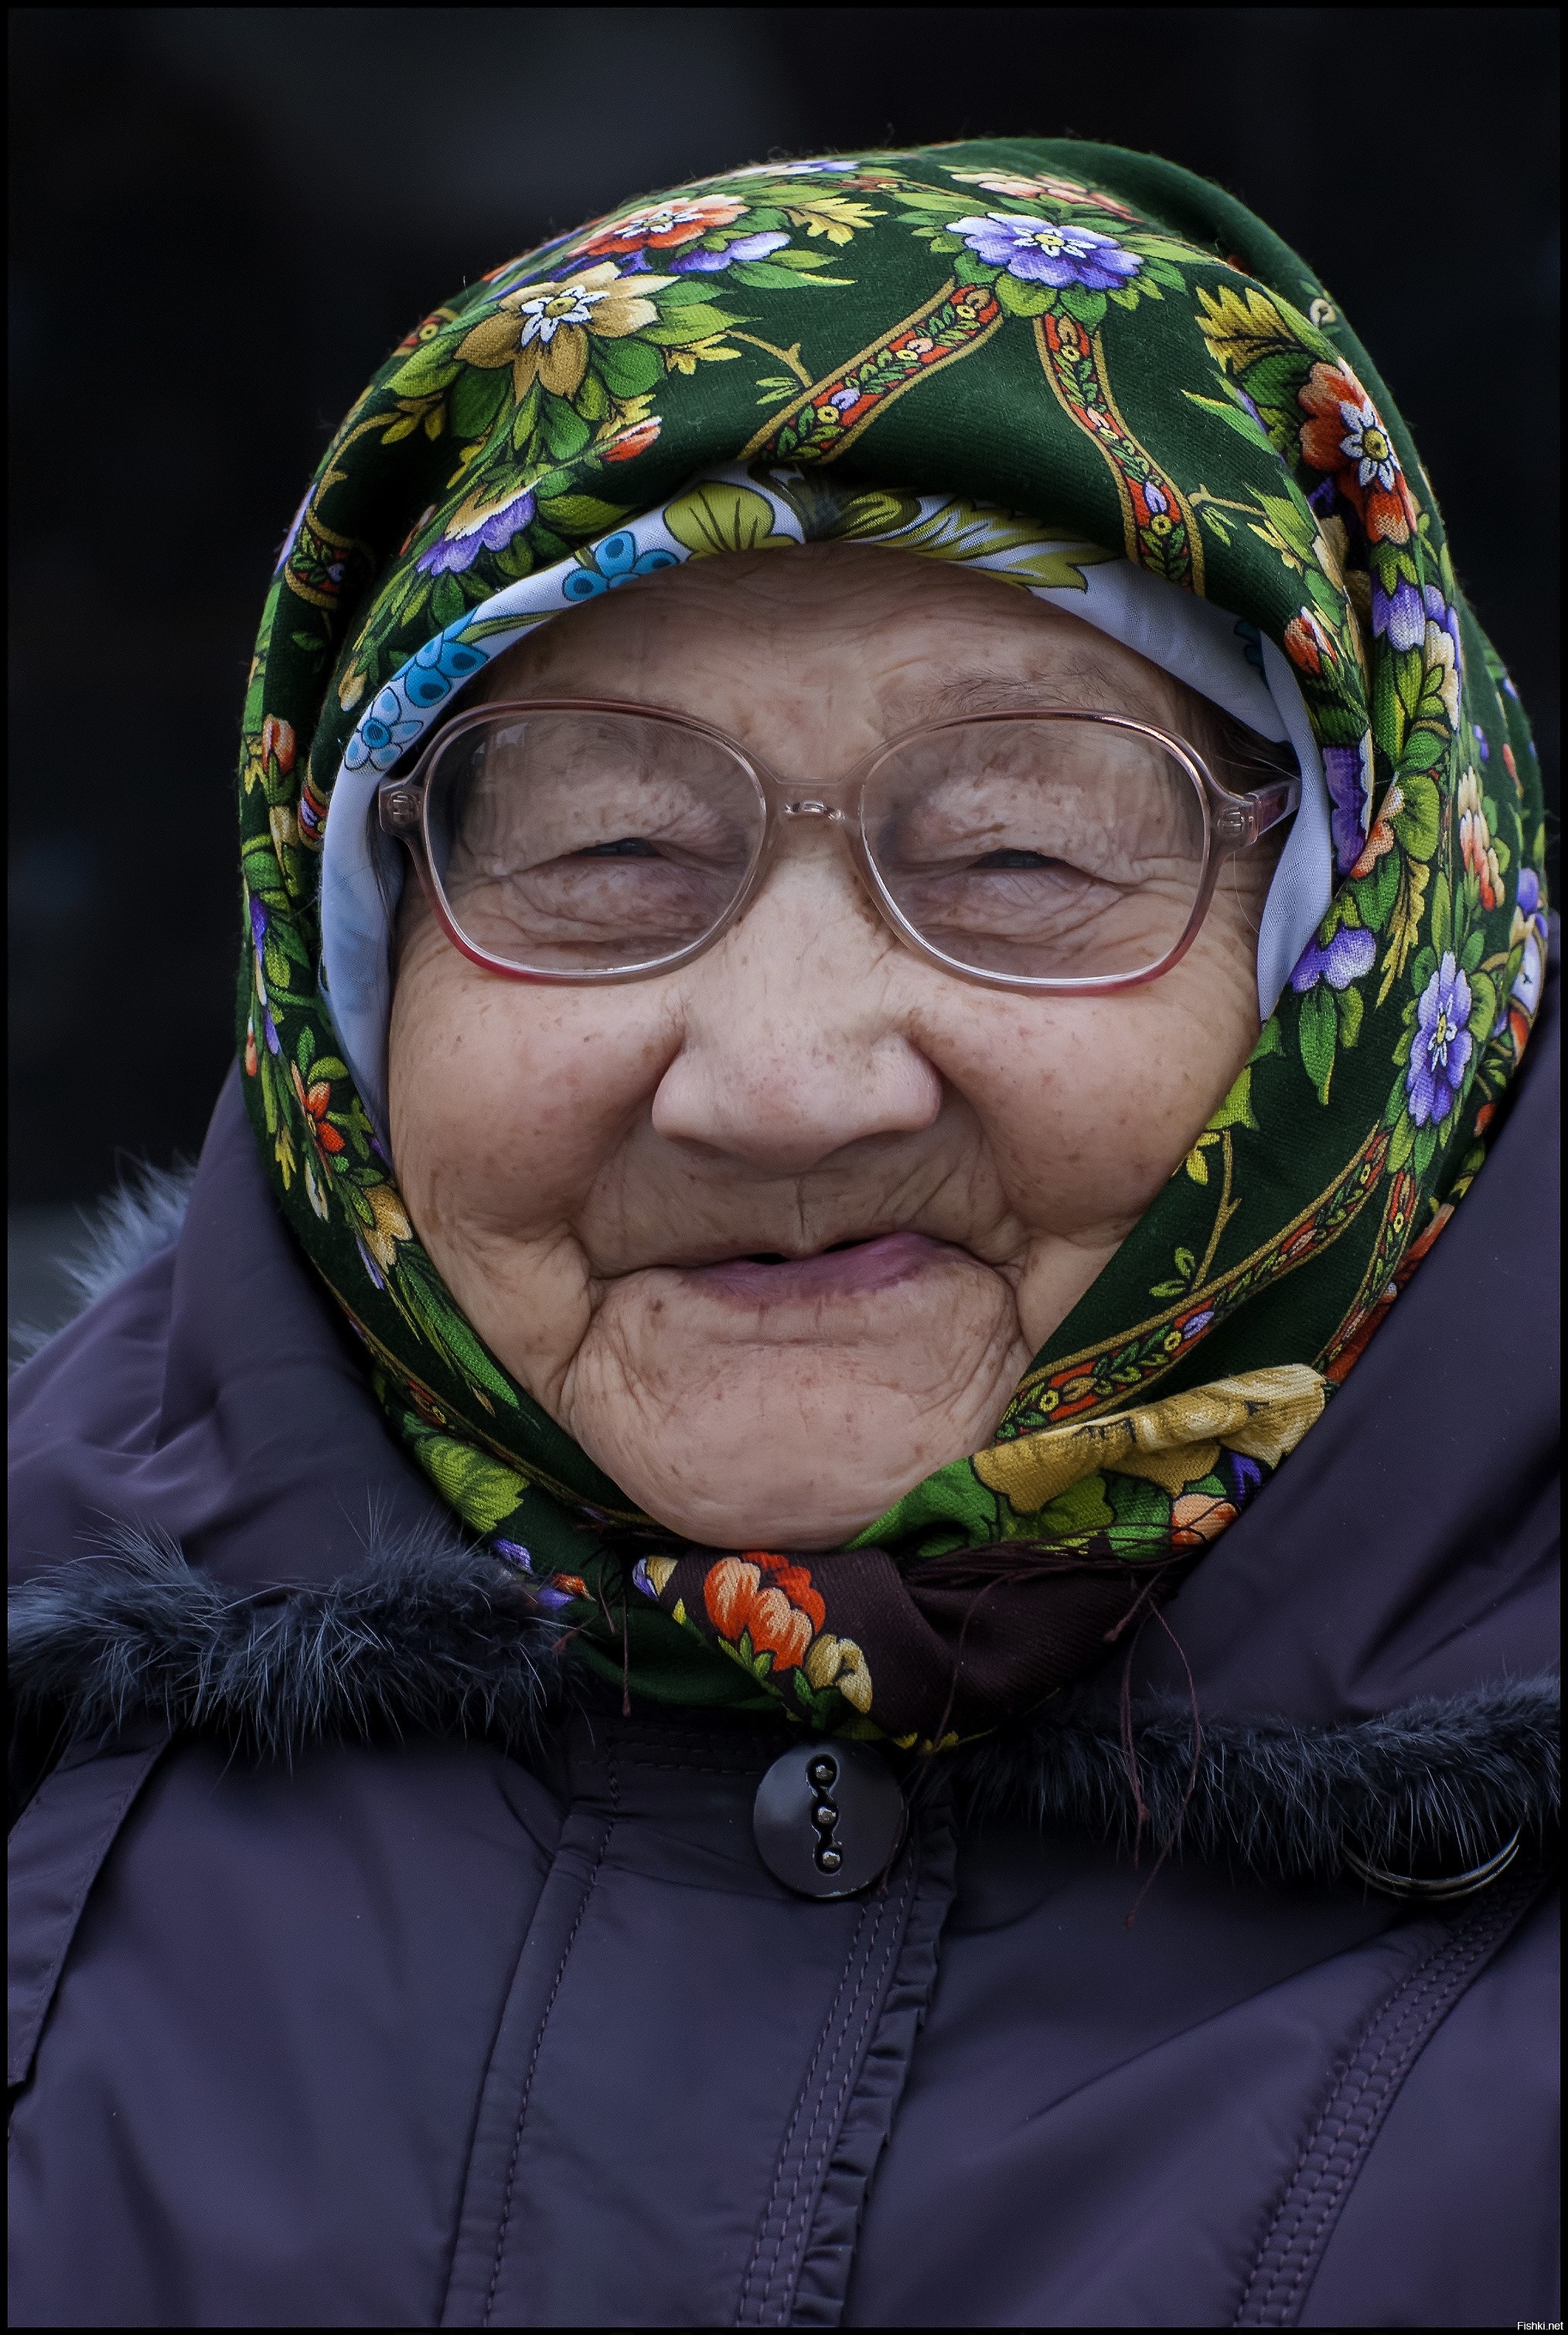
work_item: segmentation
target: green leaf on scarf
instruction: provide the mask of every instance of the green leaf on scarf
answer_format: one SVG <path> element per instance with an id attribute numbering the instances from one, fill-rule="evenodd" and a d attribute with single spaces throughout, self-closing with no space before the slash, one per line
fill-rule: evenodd
<path id="1" fill-rule="evenodd" d="M 508 372 L 499 368 L 489 371 L 469 369 L 452 390 L 450 404 L 452 429 L 458 436 L 467 439 L 481 438 L 489 428 L 500 408 L 510 397 L 511 381 Z"/>
<path id="2" fill-rule="evenodd" d="M 662 315 L 711 302 L 713 289 L 711 277 L 700 274 L 674 278 L 657 295 L 657 305 Z"/>
<path id="3" fill-rule="evenodd" d="M 566 401 L 551 396 L 543 408 L 544 432 L 550 453 L 557 460 L 563 461 L 580 452 L 588 443 L 591 434 L 588 426 Z"/>
<path id="4" fill-rule="evenodd" d="M 1283 349 L 1295 351 L 1296 340 L 1277 308 L 1262 292 L 1250 288 L 1242 294 L 1224 285 L 1216 295 L 1200 286 L 1196 293 L 1204 340 L 1216 364 L 1240 375 L 1268 354 Z"/>
<path id="5" fill-rule="evenodd" d="M 438 628 L 442 630 L 460 618 L 467 604 L 461 588 L 453 574 L 442 574 L 436 584 L 431 594 L 431 612 Z"/>
<path id="6" fill-rule="evenodd" d="M 576 393 L 575 400 L 576 409 L 582 417 L 592 424 L 606 421 L 614 409 L 614 402 L 607 389 L 598 374 L 590 369 L 586 373 Z"/>
<path id="7" fill-rule="evenodd" d="M 439 338 L 415 352 L 384 385 L 391 393 L 409 397 L 430 396 L 446 389 L 463 369 Z"/>
<path id="8" fill-rule="evenodd" d="M 1334 993 L 1334 1001 L 1339 1020 L 1339 1043 L 1347 1049 L 1353 1048 L 1359 1036 L 1363 1016 L 1363 999 L 1360 990 L 1353 985 Z"/>
<path id="9" fill-rule="evenodd" d="M 627 509 L 586 494 L 563 494 L 540 497 L 537 509 L 551 526 L 565 538 L 585 540 L 619 527 L 627 515 Z"/>
<path id="10" fill-rule="evenodd" d="M 442 1497 L 477 1532 L 491 1534 L 520 1506 L 528 1488 L 526 1479 L 476 1448 L 432 1432 L 414 1438 L 414 1453 Z"/>
<path id="11" fill-rule="evenodd" d="M 1470 976 L 1472 1003 L 1467 1027 L 1473 1038 L 1479 1043 L 1486 1043 L 1497 1015 L 1497 994 L 1493 980 L 1487 974 L 1477 971 Z"/>
<path id="12" fill-rule="evenodd" d="M 1305 563 L 1312 561 L 1318 530 L 1314 516 L 1302 499 L 1260 492 L 1256 502 L 1284 543 Z M 1343 605 L 1338 594 L 1332 595 L 1329 605 L 1337 622 L 1343 623 Z"/>
<path id="13" fill-rule="evenodd" d="M 1048 287 L 1028 285 L 1004 273 L 997 278 L 994 288 L 996 296 L 1002 308 L 1015 316 L 1031 318 L 1055 307 L 1060 296 Z"/>
<path id="14" fill-rule="evenodd" d="M 1401 1079 L 1396 1088 L 1390 1103 L 1396 1113 L 1396 1119 L 1390 1138 L 1386 1167 L 1389 1175 L 1397 1174 L 1408 1161 L 1414 1148 L 1416 1130 L 1404 1107 L 1404 1083 Z"/>
<path id="15" fill-rule="evenodd" d="M 1060 295 L 1060 305 L 1089 331 L 1096 330 L 1104 321 L 1107 306 L 1104 295 L 1077 285 L 1069 285 Z"/>
<path id="16" fill-rule="evenodd" d="M 1365 928 L 1376 934 L 1383 931 L 1399 887 L 1399 866 L 1396 854 L 1385 853 L 1378 859 L 1370 874 L 1355 884 L 1352 890 L 1361 922 Z"/>
<path id="17" fill-rule="evenodd" d="M 1437 848 L 1439 832 L 1440 799 L 1436 784 L 1429 778 L 1412 770 L 1408 774 L 1401 769 L 1399 782 L 1403 801 L 1393 821 L 1394 831 L 1399 842 L 1414 859 L 1430 861 Z"/>
<path id="18" fill-rule="evenodd" d="M 1431 949 L 1438 958 L 1452 946 L 1452 906 L 1450 889 L 1447 877 L 1439 873 L 1432 885 L 1429 913 L 1429 931 Z M 1417 971 L 1420 969 L 1421 958 L 1417 959 Z M 1424 987 L 1424 981 L 1418 985 Z"/>
<path id="19" fill-rule="evenodd" d="M 619 400 L 627 400 L 651 390 L 663 375 L 663 363 L 658 354 L 641 339 L 628 336 L 622 339 L 594 343 L 595 364 L 611 395 Z"/>
<path id="20" fill-rule="evenodd" d="M 785 254 L 772 259 L 737 263 L 730 272 L 735 280 L 751 288 L 776 290 L 791 290 L 808 286 L 814 288 L 849 288 L 854 280 L 826 276 L 802 276 L 784 263 Z M 800 254 L 819 265 L 826 263 L 827 254 Z"/>
<path id="21" fill-rule="evenodd" d="M 1269 441 L 1253 418 L 1246 410 L 1228 401 L 1204 397 L 1189 390 L 1181 393 L 1191 403 L 1213 414 L 1255 448 L 1268 446 Z M 1110 296 L 1119 301 L 1127 296 L 1113 293 Z"/>
<path id="22" fill-rule="evenodd" d="M 1428 772 L 1443 761 L 1448 750 L 1449 738 L 1446 729 L 1439 731 L 1424 723 L 1413 730 L 1407 741 L 1400 761 L 1400 776 Z"/>
<path id="23" fill-rule="evenodd" d="M 1459 954 L 1460 967 L 1467 975 L 1475 973 L 1481 963 L 1486 948 L 1486 935 L 1482 927 L 1476 926 L 1468 933 Z"/>
<path id="24" fill-rule="evenodd" d="M 1249 1062 L 1241 1071 L 1207 1124 L 1212 1130 L 1239 1126 L 1256 1132 L 1256 1121 L 1253 1115 L 1251 1088 L 1253 1064 Z"/>
<path id="25" fill-rule="evenodd" d="M 700 303 L 676 311 L 672 320 L 645 327 L 642 338 L 658 346 L 679 346 L 723 333 L 740 319 L 732 319 L 710 303 Z M 619 349 L 625 344 L 616 341 L 604 345 Z"/>
<path id="26" fill-rule="evenodd" d="M 1031 1532 L 1042 1537 L 1087 1538 L 1107 1532 L 1117 1523 L 1116 1516 L 1107 1497 L 1106 1478 L 1099 1473 L 1081 1478 L 1039 1510 L 1031 1519 Z"/>
<path id="27" fill-rule="evenodd" d="M 1299 1023 L 1300 1043 L 1302 1062 L 1318 1092 L 1320 1101 L 1326 1105 L 1335 1061 L 1338 1022 L 1330 991 L 1321 983 L 1303 996 Z"/>
<path id="28" fill-rule="evenodd" d="M 775 531 L 773 509 L 766 497 L 754 489 L 712 480 L 695 487 L 672 502 L 664 512 L 664 523 L 672 536 L 692 552 L 702 554 L 789 547 L 795 538 Z"/>

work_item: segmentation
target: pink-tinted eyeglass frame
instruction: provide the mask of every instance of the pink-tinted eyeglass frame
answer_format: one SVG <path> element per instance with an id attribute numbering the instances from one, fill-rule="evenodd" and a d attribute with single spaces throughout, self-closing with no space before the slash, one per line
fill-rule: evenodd
<path id="1" fill-rule="evenodd" d="M 1014 708 L 922 723 L 880 742 L 837 780 L 804 794 L 721 729 L 671 709 L 607 699 L 541 697 L 489 702 L 459 714 L 430 738 L 407 772 L 389 775 L 376 790 L 381 829 L 408 847 L 428 902 L 450 944 L 473 963 L 505 978 L 568 985 L 606 984 L 651 978 L 686 964 L 706 952 L 743 916 L 768 872 L 788 821 L 830 822 L 879 913 L 906 946 L 955 977 L 986 986 L 1033 993 L 1116 991 L 1155 980 L 1174 967 L 1190 948 L 1208 913 L 1223 855 L 1247 849 L 1295 812 L 1301 799 L 1301 779 L 1285 776 L 1241 795 L 1223 787 L 1194 748 L 1172 734 L 1134 718 L 1091 709 L 1050 706 Z M 1178 941 L 1156 964 L 1131 973 L 1083 976 L 1008 974 L 971 967 L 938 950 L 906 920 L 882 878 L 866 838 L 862 810 L 865 789 L 881 761 L 917 738 L 949 730 L 1023 720 L 1097 722 L 1147 739 L 1166 750 L 1192 780 L 1204 817 L 1205 861 L 1192 912 Z M 428 824 L 428 781 L 436 759 L 460 736 L 512 715 L 542 712 L 615 714 L 663 722 L 707 739 L 726 750 L 755 786 L 764 812 L 760 838 L 748 871 L 726 913 L 699 938 L 676 954 L 629 966 L 573 972 L 518 966 L 479 947 L 463 933 L 446 901 L 431 857 Z"/>

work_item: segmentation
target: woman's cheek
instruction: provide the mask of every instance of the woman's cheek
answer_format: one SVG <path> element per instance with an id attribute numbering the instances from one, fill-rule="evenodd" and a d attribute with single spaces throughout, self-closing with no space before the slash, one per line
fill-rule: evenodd
<path id="1" fill-rule="evenodd" d="M 1166 982 L 1095 999 L 1012 999 L 979 990 L 931 1048 L 938 1068 L 972 1106 L 1011 1206 L 1032 1235 L 1118 1240 L 1152 1201 L 1230 1084 L 1255 1036 L 1255 1017 L 1224 1011 L 1207 982 L 1186 986 L 1174 974 Z"/>
<path id="2" fill-rule="evenodd" d="M 602 992 L 564 992 L 486 977 L 465 967 L 455 981 L 443 966 L 427 999 L 411 999 L 406 1026 L 396 1033 L 392 1064 L 394 1139 L 409 1146 L 409 1164 L 398 1160 L 406 1197 L 417 1214 L 421 1199 L 439 1220 L 482 1235 L 524 1238 L 558 1226 L 579 1210 L 656 1083 L 657 1067 L 637 1018 L 607 1007 Z"/>

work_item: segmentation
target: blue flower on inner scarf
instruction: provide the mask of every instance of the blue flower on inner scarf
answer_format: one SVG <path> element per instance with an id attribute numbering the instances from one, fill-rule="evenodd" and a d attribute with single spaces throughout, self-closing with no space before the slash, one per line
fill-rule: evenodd
<path id="1" fill-rule="evenodd" d="M 378 693 L 366 715 L 361 720 L 344 751 L 344 768 L 357 770 L 367 761 L 378 769 L 388 770 L 399 760 L 405 747 L 420 735 L 424 725 L 418 717 L 411 717 L 407 704 L 393 685 L 388 683 Z"/>
<path id="2" fill-rule="evenodd" d="M 1489 743 L 1484 730 L 1479 724 L 1472 724 L 1472 732 L 1480 761 L 1485 765 L 1489 760 Z"/>
<path id="3" fill-rule="evenodd" d="M 1411 1117 L 1418 1127 L 1442 1122 L 1455 1107 L 1473 1045 L 1467 1025 L 1472 1000 L 1467 982 L 1452 952 L 1445 952 L 1419 1000 L 1414 1041 L 1406 1079 Z"/>
<path id="4" fill-rule="evenodd" d="M 578 552 L 579 562 L 592 557 L 593 566 L 579 565 L 562 585 L 563 598 L 575 602 L 582 602 L 634 579 L 677 564 L 674 554 L 656 548 L 639 555 L 635 536 L 628 529 L 610 537 L 589 551 Z"/>
<path id="5" fill-rule="evenodd" d="M 1062 225 L 1016 215 L 992 213 L 946 222 L 947 232 L 957 234 L 981 259 L 1024 281 L 1059 288 L 1076 284 L 1097 292 L 1117 288 L 1141 269 L 1142 261 L 1105 235 L 1079 224 Z"/>
<path id="6" fill-rule="evenodd" d="M 1329 746 L 1322 749 L 1322 761 L 1331 804 L 1331 821 L 1338 872 L 1347 874 L 1354 868 L 1365 847 L 1373 781 L 1373 751 L 1370 732 L 1366 732 L 1357 746 Z"/>
<path id="7" fill-rule="evenodd" d="M 409 703 L 427 712 L 449 695 L 454 683 L 465 682 L 485 664 L 484 653 L 452 639 L 450 632 L 436 635 L 422 644 L 400 678 Z M 460 629 L 467 620 L 463 617 L 453 629 Z"/>
<path id="8" fill-rule="evenodd" d="M 535 494 L 529 488 L 513 489 L 488 498 L 480 491 L 470 495 L 460 504 L 449 521 L 443 537 L 421 555 L 415 565 L 420 571 L 436 575 L 465 572 L 483 549 L 498 551 L 532 521 L 536 509 Z"/>
<path id="9" fill-rule="evenodd" d="M 1358 927 L 1342 927 L 1324 947 L 1311 942 L 1291 975 L 1292 988 L 1299 993 L 1306 993 L 1325 978 L 1332 990 L 1343 991 L 1370 970 L 1376 955 L 1376 938 L 1371 933 Z"/>

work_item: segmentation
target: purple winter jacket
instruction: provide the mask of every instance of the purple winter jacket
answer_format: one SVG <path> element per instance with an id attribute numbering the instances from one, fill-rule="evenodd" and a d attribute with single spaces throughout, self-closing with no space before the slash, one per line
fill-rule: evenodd
<path id="1" fill-rule="evenodd" d="M 1139 1858 L 1118 1711 L 1124 1667 L 912 1780 L 910 1843 L 882 1886 L 835 1904 L 792 1896 L 760 1861 L 750 1818 L 757 1780 L 786 1739 L 766 1727 L 680 1720 L 587 1689 L 388 1438 L 352 1346 L 273 1209 L 234 1082 L 222 1095 L 180 1228 L 121 1220 L 118 1280 L 15 1378 L 12 1501 L 19 1817 L 12 1835 L 13 2323 L 27 2326 L 1508 2326 L 1554 2320 L 1554 1726 L 1556 985 L 1500 1133 L 1473 1190 L 1302 1451 L 1192 1575 L 1167 1614 L 1193 1676 L 1201 1739 L 1172 1639 L 1146 1631 L 1130 1674 L 1133 1740 L 1148 1817 Z M 1418 1903 L 1370 1891 L 1346 1858 L 1435 1875 L 1476 1865 L 1519 1833 L 1514 1862 L 1478 1894 Z"/>

